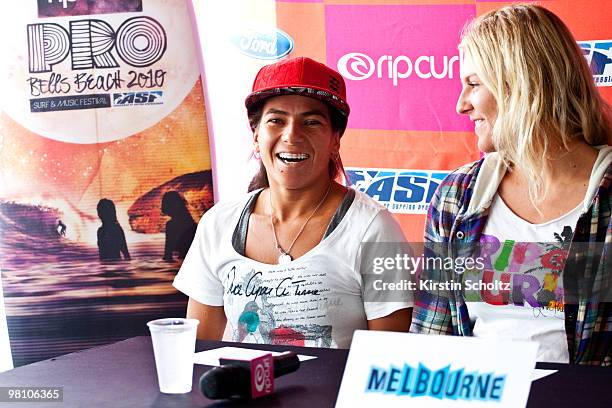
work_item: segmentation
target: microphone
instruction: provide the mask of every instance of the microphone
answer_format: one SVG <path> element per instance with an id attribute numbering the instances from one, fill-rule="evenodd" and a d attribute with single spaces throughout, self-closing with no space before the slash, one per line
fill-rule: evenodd
<path id="1" fill-rule="evenodd" d="M 295 352 L 287 352 L 274 357 L 269 353 L 263 356 L 250 360 L 241 360 L 221 358 L 219 360 L 221 365 L 213 368 L 203 374 L 199 381 L 199 387 L 204 396 L 210 399 L 245 398 L 257 398 L 274 392 L 274 378 L 299 370 L 300 364 L 298 356 Z"/>

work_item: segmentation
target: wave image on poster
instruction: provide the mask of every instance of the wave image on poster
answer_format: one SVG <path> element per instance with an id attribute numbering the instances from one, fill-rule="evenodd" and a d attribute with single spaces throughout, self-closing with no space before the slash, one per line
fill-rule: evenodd
<path id="1" fill-rule="evenodd" d="M 102 1 L 28 1 L 1 17 L 3 34 L 14 40 L 2 44 L 3 65 L 0 128 L 0 265 L 11 348 L 15 366 L 138 335 L 148 334 L 146 322 L 155 318 L 185 315 L 186 297 L 170 286 L 195 232 L 195 226 L 204 212 L 214 204 L 204 99 L 187 5 L 183 0 Z"/>

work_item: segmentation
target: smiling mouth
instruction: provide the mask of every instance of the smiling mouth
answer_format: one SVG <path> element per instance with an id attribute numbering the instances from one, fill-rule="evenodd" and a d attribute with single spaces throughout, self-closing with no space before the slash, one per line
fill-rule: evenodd
<path id="1" fill-rule="evenodd" d="M 277 152 L 276 157 L 285 163 L 298 163 L 308 159 L 310 157 L 308 154 L 302 153 L 278 153 Z"/>

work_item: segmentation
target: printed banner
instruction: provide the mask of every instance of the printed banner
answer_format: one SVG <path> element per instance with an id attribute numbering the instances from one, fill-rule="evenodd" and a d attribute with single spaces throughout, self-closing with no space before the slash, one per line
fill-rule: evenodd
<path id="1" fill-rule="evenodd" d="M 201 0 L 192 2 L 193 12 L 197 27 L 201 49 L 202 64 L 206 75 L 207 105 L 208 116 L 212 118 L 209 128 L 213 142 L 211 153 L 214 165 L 215 189 L 215 197 L 226 199 L 235 198 L 245 193 L 250 180 L 258 166 L 252 158 L 253 138 L 248 123 L 244 101 L 250 91 L 254 77 L 261 67 L 287 56 L 294 56 L 294 39 L 284 31 L 278 29 L 276 23 L 275 0 L 233 0 L 221 1 Z"/>
<path id="2" fill-rule="evenodd" d="M 327 37 L 327 63 L 341 73 L 347 83 L 347 97 L 351 106 L 351 127 L 360 129 L 461 131 L 470 130 L 471 125 L 468 119 L 459 117 L 455 111 L 456 98 L 460 91 L 459 72 L 459 53 L 457 47 L 457 34 L 468 19 L 475 15 L 475 7 L 471 5 L 409 5 L 403 6 L 331 5 L 326 7 L 325 13 Z M 369 30 L 361 29 L 368 24 Z"/>
<path id="3" fill-rule="evenodd" d="M 586 58 L 593 73 L 596 84 L 601 87 L 608 87 L 612 86 L 612 40 L 606 40 L 602 41 L 582 41 L 578 42 L 579 46 L 583 49 Z"/>
<path id="4" fill-rule="evenodd" d="M 449 174 L 445 171 L 414 170 L 408 171 L 389 169 L 371 169 L 347 168 L 346 172 L 351 186 L 355 189 L 363 192 L 374 198 L 394 213 L 407 214 L 425 214 L 432 197 L 442 180 Z"/>
<path id="5" fill-rule="evenodd" d="M 364 187 L 371 179 L 361 180 L 360 188 L 387 206 L 396 216 L 409 240 L 422 240 L 424 219 L 431 196 L 430 186 L 435 186 L 442 174 L 481 157 L 470 120 L 454 111 L 460 89 L 458 51 L 459 34 L 467 21 L 508 2 L 462 0 L 295 0 L 259 1 L 235 0 L 224 2 L 204 0 L 192 3 L 201 38 L 214 133 L 216 173 L 219 199 L 234 198 L 244 193 L 249 180 L 257 166 L 251 157 L 252 137 L 246 118 L 244 99 L 248 94 L 255 74 L 261 66 L 284 58 L 306 56 L 316 59 L 338 70 L 345 78 L 351 113 L 347 130 L 341 141 L 341 153 L 345 166 L 349 168 L 349 184 L 355 185 L 354 177 L 359 170 L 364 177 L 373 172 L 388 172 L 394 175 L 374 182 L 374 188 Z M 605 99 L 612 103 L 612 56 L 612 17 L 597 0 L 580 0 L 569 3 L 559 0 L 547 0 L 543 4 L 561 17 L 573 32 L 593 71 L 594 79 Z M 394 197 L 410 201 L 420 195 L 415 188 L 413 197 L 393 189 L 400 188 L 400 175 L 426 171 L 426 177 L 437 175 L 428 185 L 423 200 L 406 205 Z"/>
<path id="6" fill-rule="evenodd" d="M 3 136 L 0 165 L 0 257 L 7 318 L 13 357 L 16 366 L 88 347 L 147 333 L 146 320 L 185 315 L 186 299 L 170 285 L 190 244 L 200 217 L 214 202 L 203 93 L 187 2 L 183 0 L 45 1 L 30 0 L 0 17 L 4 37 L 13 39 L 2 43 L 2 112 L 0 116 L 0 132 Z"/>

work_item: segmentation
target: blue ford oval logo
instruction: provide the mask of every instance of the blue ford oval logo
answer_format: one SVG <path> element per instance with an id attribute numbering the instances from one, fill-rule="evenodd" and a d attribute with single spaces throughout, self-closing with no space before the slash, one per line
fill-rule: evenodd
<path id="1" fill-rule="evenodd" d="M 276 28 L 268 30 L 261 30 L 249 29 L 232 37 L 232 43 L 244 54 L 253 58 L 267 60 L 272 60 L 279 59 L 289 54 L 294 49 L 294 41 L 286 32 Z"/>

